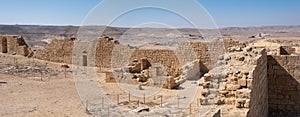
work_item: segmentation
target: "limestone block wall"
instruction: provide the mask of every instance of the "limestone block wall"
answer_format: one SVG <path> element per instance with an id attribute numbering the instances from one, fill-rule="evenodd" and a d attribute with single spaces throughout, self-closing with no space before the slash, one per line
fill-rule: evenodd
<path id="1" fill-rule="evenodd" d="M 70 58 L 72 62 L 72 64 L 83 66 L 90 66 L 88 67 L 96 66 L 95 63 L 96 58 L 95 60 L 96 50 L 95 52 L 99 40 L 97 39 L 90 41 L 79 40 L 74 41 L 74 45 L 72 54 L 72 58 Z"/>
<path id="2" fill-rule="evenodd" d="M 192 47 L 193 48 L 196 55 L 197 55 L 197 59 L 199 59 L 204 66 L 208 67 L 208 69 L 212 69 L 212 67 L 210 67 L 211 61 L 209 50 L 209 46 L 208 46 L 207 42 L 202 42 L 203 41 L 199 42 L 190 42 Z"/>
<path id="3" fill-rule="evenodd" d="M 95 60 L 95 64 L 97 67 L 106 68 L 111 68 L 112 64 L 111 66 L 112 57 L 112 53 L 115 46 L 116 43 L 117 45 L 117 41 L 107 37 L 108 38 L 100 38 L 97 43 L 98 43 L 96 50 Z"/>
<path id="4" fill-rule="evenodd" d="M 244 116 L 257 117 L 255 116 L 263 117 L 268 115 L 268 90 L 267 67 L 267 54 L 265 49 L 258 48 L 246 47 L 240 52 L 227 53 L 221 60 L 225 62 L 226 64 L 213 69 L 208 73 L 203 76 L 199 81 L 199 85 L 203 87 L 203 91 L 201 93 L 201 104 L 206 105 L 216 104 L 217 105 L 227 105 L 233 107 L 230 112 L 228 112 L 229 115 L 233 114 L 238 111 L 243 111 L 240 116 Z"/>
<path id="5" fill-rule="evenodd" d="M 271 55 L 269 56 L 268 57 L 268 68 L 269 94 L 269 108 L 270 116 L 300 116 L 300 56 L 295 56 L 283 55 L 279 56 Z"/>
<path id="6" fill-rule="evenodd" d="M 84 41 L 78 41 L 73 38 L 67 39 L 55 39 L 43 49 L 37 50 L 34 55 L 34 59 L 35 58 L 43 60 L 55 62 L 72 64 L 83 65 L 83 57 L 85 53 L 87 57 L 87 61 L 88 66 L 93 66 L 104 68 L 111 68 L 111 65 L 112 51 L 114 47 L 117 42 L 111 38 L 105 37 L 101 37 L 101 38 L 86 42 Z M 73 62 L 73 58 L 74 56 L 74 60 Z M 73 47 L 76 46 L 76 48 Z"/>
<path id="7" fill-rule="evenodd" d="M 262 54 L 257 60 L 256 66 L 253 72 L 254 73 L 249 72 L 251 73 L 249 74 L 253 74 L 252 87 L 250 87 L 251 89 L 250 108 L 249 111 L 248 116 L 253 117 L 267 117 L 268 115 L 268 87 L 267 68 L 267 54 L 264 50 L 262 53 Z"/>
<path id="8" fill-rule="evenodd" d="M 176 56 L 175 52 L 171 50 L 166 50 L 142 49 L 136 49 L 132 54 L 132 55 L 130 59 L 131 61 L 135 59 L 139 59 L 145 57 L 146 57 L 151 64 L 159 64 L 164 66 L 164 71 L 165 69 L 166 73 L 165 75 L 176 76 L 178 76 L 180 72 L 179 70 L 180 68 L 180 64 L 178 59 Z"/>
<path id="9" fill-rule="evenodd" d="M 21 49 L 18 47 L 23 46 L 27 48 L 28 47 L 22 36 L 7 36 L 7 50 L 9 54 L 13 54 L 14 53 L 21 54 L 18 52 L 22 52 L 23 54 L 22 50 L 18 50 Z M 26 53 L 25 57 L 27 55 Z"/>
<path id="10" fill-rule="evenodd" d="M 179 76 L 181 64 L 183 64 L 199 59 L 200 61 L 199 66 L 201 72 L 206 73 L 209 69 L 213 68 L 212 63 L 217 64 L 212 59 L 212 56 L 216 56 L 221 55 L 217 53 L 213 53 L 217 47 L 222 49 L 226 48 L 243 44 L 233 40 L 229 39 L 219 40 L 220 43 L 225 43 L 220 47 L 212 44 L 212 42 L 199 41 L 195 42 L 189 42 L 187 46 L 183 44 L 180 48 L 176 50 L 160 49 L 142 49 L 131 49 L 127 46 L 120 44 L 112 38 L 106 37 L 102 37 L 91 42 L 84 43 L 84 42 L 77 44 L 76 47 L 79 46 L 74 54 L 73 54 L 74 39 L 66 39 L 62 40 L 56 39 L 54 40 L 43 49 L 37 51 L 34 56 L 36 58 L 53 62 L 68 63 L 77 62 L 72 64 L 83 65 L 83 53 L 86 52 L 88 61 L 87 60 L 88 66 L 96 65 L 94 66 L 106 69 L 104 68 L 110 68 L 114 65 L 120 63 L 125 64 L 129 64 L 132 60 L 141 58 L 146 57 L 153 64 L 157 63 L 163 65 L 167 75 L 174 76 Z M 72 56 L 78 58 L 74 61 L 72 61 Z M 214 58 L 218 57 L 213 57 Z"/>
<path id="11" fill-rule="evenodd" d="M 38 59 L 55 62 L 63 63 L 67 63 L 71 64 L 72 62 L 72 57 L 73 47 L 74 43 L 72 39 L 55 39 L 43 49 L 37 50 L 33 57 Z"/>
<path id="12" fill-rule="evenodd" d="M 0 48 L 1 52 L 11 54 L 16 54 L 26 56 L 30 53 L 30 49 L 26 43 L 22 36 L 16 35 L 4 35 L 0 36 Z"/>
<path id="13" fill-rule="evenodd" d="M 217 60 L 218 56 L 229 52 L 229 50 L 228 49 L 232 47 L 244 47 L 245 45 L 245 44 L 238 41 L 233 40 L 229 38 L 224 38 L 226 39 L 216 40 L 211 42 L 203 41 L 195 41 L 190 42 L 191 45 L 194 50 L 197 57 L 205 67 L 209 70 L 215 67 L 217 63 Z M 204 69 L 206 68 L 201 68 Z"/>

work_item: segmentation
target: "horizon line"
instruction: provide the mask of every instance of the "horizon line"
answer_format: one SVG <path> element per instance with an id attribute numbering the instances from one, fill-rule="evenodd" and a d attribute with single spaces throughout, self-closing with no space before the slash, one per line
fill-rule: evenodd
<path id="1" fill-rule="evenodd" d="M 58 27 L 74 27 L 91 26 L 107 27 L 116 28 L 131 28 L 131 29 L 135 27 L 123 26 L 116 26 L 110 25 L 112 26 L 102 25 L 85 25 L 79 26 L 81 25 L 67 24 L 0 24 L 0 25 L 5 26 L 3 25 L 10 26 L 47 26 L 51 27 L 49 26 Z M 256 25 L 250 26 L 229 26 L 225 27 L 211 28 L 200 28 L 200 30 L 209 30 L 220 29 L 237 28 L 256 28 L 273 27 L 296 27 L 300 26 L 300 25 L 289 25 L 279 24 L 277 25 L 264 25 L 254 26 Z M 164 27 L 165 28 L 157 27 L 139 27 L 135 29 L 143 28 L 147 28 L 160 29 L 197 29 L 199 28 L 187 27 L 176 27 L 172 28 Z"/>

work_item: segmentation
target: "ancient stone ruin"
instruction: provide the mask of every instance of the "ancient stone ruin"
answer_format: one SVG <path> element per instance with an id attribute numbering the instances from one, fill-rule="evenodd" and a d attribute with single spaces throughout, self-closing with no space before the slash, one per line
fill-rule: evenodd
<path id="1" fill-rule="evenodd" d="M 6 53 L 16 55 L 16 54 L 20 55 L 27 56 L 31 54 L 31 50 L 30 49 L 26 43 L 22 36 L 16 35 L 0 35 L 0 50 L 2 53 Z"/>
<path id="2" fill-rule="evenodd" d="M 101 37 L 91 42 L 86 42 L 86 44 L 96 44 L 95 48 L 88 48 L 83 45 L 78 44 L 77 40 L 73 38 L 61 40 L 55 39 L 43 49 L 37 50 L 32 53 L 21 36 L 1 36 L 0 38 L 0 49 L 2 53 L 15 54 L 26 56 L 31 56 L 38 59 L 54 62 L 65 63 L 89 67 L 97 67 L 102 72 L 106 74 L 106 82 L 111 83 L 115 82 L 132 83 L 141 86 L 153 84 L 155 86 L 155 79 L 165 79 L 164 83 L 157 85 L 169 89 L 176 89 L 187 80 L 197 80 L 201 93 L 199 97 L 201 105 L 205 106 L 210 105 L 215 105 L 219 109 L 218 113 L 213 113 L 208 114 L 219 114 L 222 116 L 248 116 L 252 117 L 263 116 L 300 116 L 300 55 L 296 49 L 300 47 L 259 45 L 252 43 L 244 43 L 230 39 L 222 39 L 216 41 L 219 43 L 223 43 L 224 53 L 211 53 L 218 48 L 213 48 L 215 43 L 208 41 L 194 41 L 188 42 L 179 47 L 184 49 L 185 44 L 191 45 L 192 49 L 195 54 L 195 60 L 188 56 L 181 56 L 183 52 L 187 55 L 192 55 L 186 51 L 176 51 L 164 49 L 139 48 L 133 49 L 127 46 L 122 46 L 118 41 L 108 37 Z M 115 55 L 114 52 L 123 50 L 124 55 Z M 82 46 L 77 50 L 73 51 L 76 44 Z M 124 59 L 116 60 L 116 56 Z M 118 51 L 114 47 L 120 47 Z M 79 58 L 74 61 L 73 57 Z M 192 59 L 182 59 L 186 57 Z M 115 64 L 120 67 L 114 67 Z"/>

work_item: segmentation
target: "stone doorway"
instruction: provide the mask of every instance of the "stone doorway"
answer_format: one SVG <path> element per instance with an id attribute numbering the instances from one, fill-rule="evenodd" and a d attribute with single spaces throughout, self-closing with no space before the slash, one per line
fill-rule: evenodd
<path id="1" fill-rule="evenodd" d="M 87 66 L 88 63 L 87 58 L 87 52 L 85 51 L 84 50 L 82 58 L 83 62 L 82 61 L 83 65 L 82 63 L 83 66 Z"/>
<path id="2" fill-rule="evenodd" d="M 2 41 L 1 45 L 2 43 L 1 47 L 2 46 L 1 52 L 3 53 L 7 53 L 7 40 L 8 39 L 4 38 L 3 37 Z"/>

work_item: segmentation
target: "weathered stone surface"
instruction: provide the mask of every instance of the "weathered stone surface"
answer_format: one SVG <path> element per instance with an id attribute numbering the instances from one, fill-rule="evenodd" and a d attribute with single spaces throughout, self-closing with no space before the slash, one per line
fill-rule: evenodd
<path id="1" fill-rule="evenodd" d="M 299 106 L 300 102 L 300 91 L 299 78 L 300 80 L 299 73 L 300 75 L 299 70 L 300 56 L 290 56 L 288 54 L 283 56 L 281 55 L 273 55 L 268 56 L 268 77 L 269 85 L 268 83 L 269 93 L 269 110 L 272 115 L 277 115 L 281 113 L 299 113 L 300 109 L 295 106 Z M 282 52 L 283 48 L 281 48 Z"/>
<path id="2" fill-rule="evenodd" d="M 243 87 L 247 86 L 247 80 L 244 78 L 238 80 L 238 84 L 241 86 L 245 86 Z"/>
<path id="3" fill-rule="evenodd" d="M 32 53 L 31 49 L 28 46 L 22 36 L 16 35 L 0 35 L 0 52 L 5 53 L 6 53 L 14 55 L 19 54 L 17 55 L 27 56 L 31 53 Z"/>
<path id="4" fill-rule="evenodd" d="M 226 90 L 231 91 L 235 91 L 241 87 L 242 86 L 238 85 L 227 84 L 226 86 Z"/>

